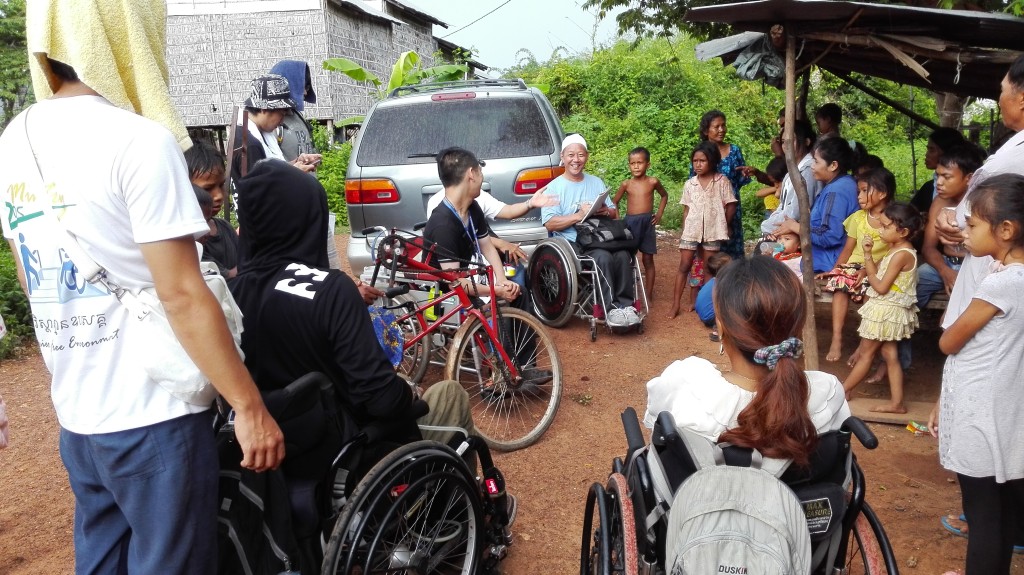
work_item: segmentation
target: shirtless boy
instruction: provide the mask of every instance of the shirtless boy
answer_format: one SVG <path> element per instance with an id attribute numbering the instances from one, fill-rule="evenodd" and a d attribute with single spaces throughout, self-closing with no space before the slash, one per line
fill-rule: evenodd
<path id="1" fill-rule="evenodd" d="M 654 255 L 657 251 L 655 226 L 661 221 L 668 199 L 667 192 L 659 180 L 646 174 L 650 166 L 650 153 L 646 148 L 638 147 L 630 151 L 628 156 L 629 166 L 632 177 L 621 184 L 612 202 L 617 205 L 625 193 L 627 197 L 627 207 L 625 221 L 634 236 L 638 240 L 644 271 L 644 278 L 648 300 L 654 297 L 655 270 Z M 653 194 L 656 189 L 661 197 L 657 213 L 653 214 Z"/>

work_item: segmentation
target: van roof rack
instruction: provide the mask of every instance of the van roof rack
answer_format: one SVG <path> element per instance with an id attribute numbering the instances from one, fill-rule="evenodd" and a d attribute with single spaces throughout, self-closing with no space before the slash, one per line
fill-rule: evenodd
<path id="1" fill-rule="evenodd" d="M 527 86 L 524 80 L 520 78 L 515 80 L 501 79 L 464 80 L 445 82 L 436 82 L 403 86 L 398 87 L 391 91 L 387 98 L 395 97 L 406 94 L 432 92 L 456 88 L 506 87 L 514 87 L 522 90 L 526 90 Z"/>

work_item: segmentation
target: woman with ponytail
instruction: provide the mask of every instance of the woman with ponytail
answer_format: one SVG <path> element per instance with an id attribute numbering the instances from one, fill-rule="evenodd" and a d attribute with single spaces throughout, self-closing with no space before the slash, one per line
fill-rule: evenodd
<path id="1" fill-rule="evenodd" d="M 803 289 L 797 277 L 782 263 L 772 258 L 755 257 L 733 261 L 718 273 L 714 298 L 716 321 L 722 342 L 721 353 L 728 356 L 732 369 L 722 372 L 711 362 L 696 356 L 673 362 L 661 375 L 648 382 L 648 406 L 644 424 L 651 428 L 660 411 L 670 411 L 679 427 L 688 429 L 713 440 L 756 449 L 769 460 L 790 460 L 799 465 L 806 465 L 820 433 L 839 428 L 850 414 L 841 383 L 835 376 L 819 371 L 803 371 L 797 361 L 804 346 L 798 338 L 805 321 L 804 299 L 792 296 Z"/>

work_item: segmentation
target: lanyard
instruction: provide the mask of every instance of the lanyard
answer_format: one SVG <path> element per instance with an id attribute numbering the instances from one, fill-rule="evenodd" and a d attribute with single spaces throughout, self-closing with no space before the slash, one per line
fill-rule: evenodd
<path id="1" fill-rule="evenodd" d="M 454 207 L 446 197 L 443 201 L 445 205 L 453 214 L 463 227 L 464 231 L 473 243 L 477 254 L 482 256 L 475 228 L 471 214 L 468 215 L 468 224 L 462 220 L 462 218 Z"/>

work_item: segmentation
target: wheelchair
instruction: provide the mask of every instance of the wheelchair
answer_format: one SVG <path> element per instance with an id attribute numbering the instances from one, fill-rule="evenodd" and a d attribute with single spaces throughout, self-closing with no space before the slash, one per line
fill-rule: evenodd
<path id="1" fill-rule="evenodd" d="M 495 573 L 511 542 L 504 478 L 494 464 L 485 442 L 458 428 L 423 427 L 419 429 L 457 434 L 449 444 L 425 440 L 403 443 L 414 424 L 375 423 L 352 432 L 351 421 L 341 408 L 334 414 L 333 384 L 321 373 L 310 373 L 282 389 L 264 395 L 266 403 L 285 434 L 287 456 L 280 470 L 257 474 L 224 469 L 225 463 L 241 460 L 230 422 L 217 431 L 221 454 L 221 564 L 218 573 L 351 574 L 367 575 L 377 573 L 456 574 Z M 232 516 L 229 509 L 243 497 L 258 496 L 259 515 Z M 240 476 L 261 482 L 225 492 L 225 481 L 238 481 Z M 427 405 L 418 399 L 410 416 L 426 415 Z M 467 460 L 478 459 L 482 473 L 478 479 Z M 255 525 L 256 537 L 245 537 L 244 529 Z M 235 553 L 225 553 L 225 540 Z"/>
<path id="2" fill-rule="evenodd" d="M 615 458 L 606 485 L 593 483 L 586 500 L 580 560 L 580 575 L 621 573 L 627 575 L 663 575 L 667 573 L 666 550 L 668 515 L 671 496 L 696 467 L 670 413 L 661 412 L 653 429 L 651 445 L 645 444 L 635 410 L 628 408 L 621 414 L 628 446 L 625 458 Z M 851 450 L 851 434 L 869 449 L 877 448 L 877 439 L 860 419 L 850 416 L 840 430 L 820 435 L 818 446 L 807 468 L 788 467 L 780 477 L 796 494 L 807 516 L 812 548 L 810 573 L 816 575 L 877 574 L 898 575 L 898 568 L 892 548 L 879 519 L 865 500 L 865 478 Z M 750 466 L 751 450 L 728 445 L 722 451 L 727 465 Z"/>
<path id="3" fill-rule="evenodd" d="M 595 288 L 602 279 L 602 274 L 592 257 L 577 255 L 570 244 L 565 238 L 554 236 L 539 242 L 530 256 L 527 267 L 528 289 L 532 297 L 538 318 L 548 326 L 561 328 L 574 316 L 589 322 L 591 341 L 596 341 L 598 320 L 593 316 L 593 306 L 598 303 L 605 310 L 609 309 L 601 290 Z M 632 258 L 632 268 L 638 313 L 642 322 L 634 329 L 643 334 L 645 319 L 649 310 L 642 272 L 635 252 Z M 627 331 L 631 329 L 615 328 L 606 324 L 609 331 Z"/>

